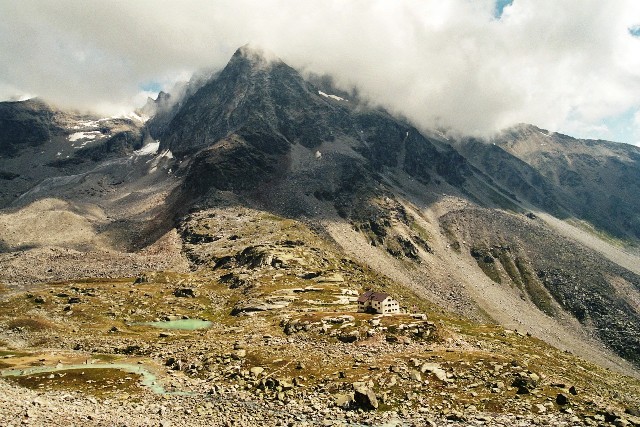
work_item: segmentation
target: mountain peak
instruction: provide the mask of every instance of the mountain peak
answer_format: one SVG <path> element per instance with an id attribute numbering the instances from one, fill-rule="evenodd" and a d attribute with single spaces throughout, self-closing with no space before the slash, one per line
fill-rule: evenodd
<path id="1" fill-rule="evenodd" d="M 239 60 L 246 61 L 254 65 L 267 65 L 271 63 L 282 63 L 282 60 L 274 53 L 262 47 L 252 43 L 247 43 L 236 50 L 229 63 Z"/>
<path id="2" fill-rule="evenodd" d="M 262 48 L 249 44 L 239 48 L 222 71 L 214 76 L 192 96 L 185 100 L 184 105 L 171 121 L 161 141 L 163 147 L 169 148 L 177 156 L 212 145 L 233 133 L 242 133 L 250 128 L 253 135 L 258 128 L 262 140 L 268 139 L 266 133 L 280 142 L 305 144 L 311 146 L 333 137 L 336 107 L 331 105 L 294 69 L 286 64 L 274 54 Z M 203 121 L 208 125 L 203 129 L 198 123 Z"/>

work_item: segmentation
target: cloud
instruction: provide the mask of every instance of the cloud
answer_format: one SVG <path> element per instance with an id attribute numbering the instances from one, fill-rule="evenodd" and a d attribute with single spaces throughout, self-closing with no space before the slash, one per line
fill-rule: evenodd
<path id="1" fill-rule="evenodd" d="M 204 67 L 222 67 L 236 48 L 250 41 L 278 54 L 283 60 L 300 69 L 333 75 L 340 86 L 346 89 L 356 85 L 365 97 L 407 117 L 421 127 L 443 126 L 468 134 L 485 134 L 519 122 L 528 122 L 554 130 L 580 126 L 596 126 L 605 118 L 640 106 L 640 39 L 629 32 L 640 23 L 640 1 L 624 0 L 605 2 L 598 0 L 515 0 L 497 16 L 495 0 L 355 0 L 299 1 L 271 0 L 196 1 L 144 0 L 129 1 L 65 0 L 0 0 L 0 53 L 0 86 L 38 95 L 61 105 L 89 109 L 120 109 L 138 102 L 150 82 L 158 82 L 166 89 L 180 77 Z"/>

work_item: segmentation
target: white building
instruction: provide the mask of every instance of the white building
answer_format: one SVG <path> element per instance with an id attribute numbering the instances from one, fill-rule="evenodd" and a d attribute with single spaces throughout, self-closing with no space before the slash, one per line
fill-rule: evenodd
<path id="1" fill-rule="evenodd" d="M 400 313 L 399 303 L 387 294 L 373 291 L 367 291 L 358 297 L 358 312 L 372 312 L 381 314 L 394 313 Z"/>

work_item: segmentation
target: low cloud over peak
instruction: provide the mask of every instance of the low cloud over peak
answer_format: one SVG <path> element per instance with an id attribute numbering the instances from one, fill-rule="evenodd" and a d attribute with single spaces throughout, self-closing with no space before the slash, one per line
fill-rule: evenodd
<path id="1" fill-rule="evenodd" d="M 640 40 L 631 30 L 640 24 L 640 3 L 634 0 L 601 1 L 597 0 L 515 0 L 511 2 L 488 0 L 329 1 L 325 2 L 270 0 L 258 2 L 243 0 L 213 2 L 189 0 L 179 2 L 142 0 L 132 2 L 0 0 L 0 52 L 0 97 L 6 98 L 30 92 L 58 104 L 77 108 L 111 110 L 131 108 L 145 99 L 150 82 L 168 89 L 179 77 L 202 68 L 221 68 L 237 48 L 250 42 L 263 47 L 298 69 L 331 75 L 344 90 L 357 86 L 362 96 L 405 116 L 421 127 L 446 127 L 465 134 L 486 134 L 521 121 L 577 134 L 600 125 L 605 118 L 640 109 Z M 638 132 L 637 124 L 629 132 Z"/>

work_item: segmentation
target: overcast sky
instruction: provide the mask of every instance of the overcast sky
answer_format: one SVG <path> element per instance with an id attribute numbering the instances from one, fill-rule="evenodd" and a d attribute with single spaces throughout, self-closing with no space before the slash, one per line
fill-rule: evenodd
<path id="1" fill-rule="evenodd" d="M 204 67 L 223 67 L 237 47 L 250 42 L 269 49 L 295 68 L 333 75 L 344 89 L 356 85 L 365 96 L 407 117 L 420 127 L 443 126 L 468 134 L 486 134 L 516 123 L 525 122 L 580 137 L 603 138 L 638 144 L 640 140 L 640 0 L 467 0 L 290 0 L 177 1 L 159 0 L 0 0 L 0 100 L 36 95 L 62 106 L 112 113 L 129 110 L 143 103 L 147 97 Z"/>

